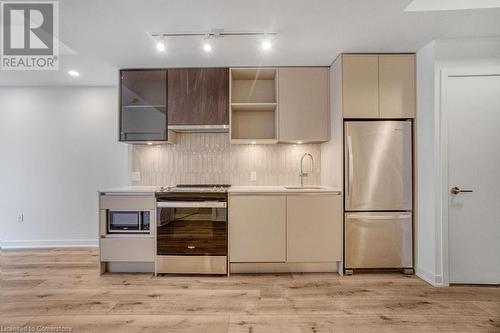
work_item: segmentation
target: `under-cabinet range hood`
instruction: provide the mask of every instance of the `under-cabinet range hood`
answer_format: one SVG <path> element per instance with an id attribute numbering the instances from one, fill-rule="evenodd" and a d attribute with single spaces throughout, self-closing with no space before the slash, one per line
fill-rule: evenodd
<path id="1" fill-rule="evenodd" d="M 181 133 L 214 133 L 229 132 L 229 125 L 168 125 L 168 129 L 174 132 Z"/>

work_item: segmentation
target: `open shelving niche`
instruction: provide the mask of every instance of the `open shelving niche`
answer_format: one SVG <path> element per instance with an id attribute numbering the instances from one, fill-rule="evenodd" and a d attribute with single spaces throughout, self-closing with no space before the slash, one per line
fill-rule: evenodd
<path id="1" fill-rule="evenodd" d="M 230 142 L 234 144 L 250 144 L 254 143 L 263 144 L 272 144 L 277 143 L 278 139 L 277 127 L 278 121 L 277 85 L 278 81 L 277 76 L 279 71 L 275 68 L 232 68 L 230 71 L 230 101 L 231 105 L 230 120 Z"/>

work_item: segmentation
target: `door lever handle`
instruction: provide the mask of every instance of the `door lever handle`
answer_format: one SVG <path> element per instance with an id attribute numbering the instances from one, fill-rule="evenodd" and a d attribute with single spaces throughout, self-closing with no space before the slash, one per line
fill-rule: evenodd
<path id="1" fill-rule="evenodd" d="M 472 190 L 468 190 L 460 189 L 460 188 L 456 186 L 451 189 L 451 193 L 456 195 L 460 193 L 465 193 L 463 192 L 470 193 L 474 191 Z"/>

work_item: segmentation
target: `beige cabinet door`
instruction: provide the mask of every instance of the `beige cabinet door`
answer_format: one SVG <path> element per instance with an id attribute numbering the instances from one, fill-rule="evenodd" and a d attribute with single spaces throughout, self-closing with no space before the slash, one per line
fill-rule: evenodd
<path id="1" fill-rule="evenodd" d="M 379 91 L 380 113 L 380 118 L 414 118 L 416 105 L 415 72 L 415 55 L 411 54 L 402 54 L 398 55 L 379 55 Z"/>
<path id="2" fill-rule="evenodd" d="M 280 68 L 278 73 L 279 109 L 279 129 L 278 133 L 280 142 L 324 142 L 329 140 L 329 68 L 307 67 L 302 68 Z"/>
<path id="3" fill-rule="evenodd" d="M 287 196 L 287 262 L 333 262 L 342 260 L 342 200 L 340 195 L 328 194 L 323 195 L 294 195 Z"/>
<path id="4" fill-rule="evenodd" d="M 379 118 L 379 97 L 378 74 L 378 55 L 342 55 L 342 94 L 343 112 L 344 118 Z"/>
<path id="5" fill-rule="evenodd" d="M 286 197 L 278 195 L 231 195 L 229 201 L 229 258 L 230 262 L 284 262 L 286 258 Z"/>

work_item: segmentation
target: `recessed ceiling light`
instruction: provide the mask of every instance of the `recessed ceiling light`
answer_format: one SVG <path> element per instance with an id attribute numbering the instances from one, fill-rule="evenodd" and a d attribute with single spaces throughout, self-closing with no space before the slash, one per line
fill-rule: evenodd
<path id="1" fill-rule="evenodd" d="M 205 41 L 203 46 L 203 50 L 208 53 L 212 51 L 212 47 L 210 43 L 207 41 Z"/>
<path id="2" fill-rule="evenodd" d="M 147 142 L 147 145 L 152 145 L 152 142 Z"/>
<path id="3" fill-rule="evenodd" d="M 255 141 L 252 141 L 251 144 L 254 145 L 258 142 Z"/>
<path id="4" fill-rule="evenodd" d="M 70 76 L 75 77 L 79 77 L 80 75 L 78 71 L 74 70 L 69 70 L 68 73 Z"/>
<path id="5" fill-rule="evenodd" d="M 157 50 L 160 52 L 164 52 L 166 48 L 165 42 L 164 39 L 160 39 L 162 40 L 157 41 L 156 46 Z"/>
<path id="6" fill-rule="evenodd" d="M 271 49 L 272 45 L 272 43 L 270 41 L 266 40 L 262 42 L 261 46 L 264 51 L 267 51 Z"/>
<path id="7" fill-rule="evenodd" d="M 304 142 L 300 141 L 297 141 L 297 144 L 302 144 Z"/>

